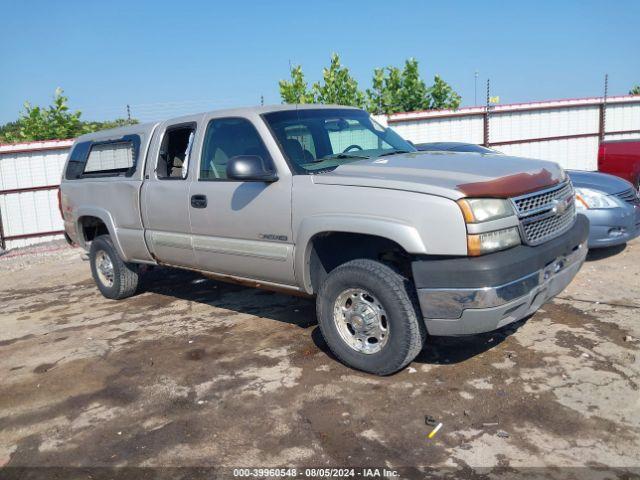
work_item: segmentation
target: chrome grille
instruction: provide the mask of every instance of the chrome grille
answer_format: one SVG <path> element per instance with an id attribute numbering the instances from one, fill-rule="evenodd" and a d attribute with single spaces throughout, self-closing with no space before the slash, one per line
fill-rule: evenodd
<path id="1" fill-rule="evenodd" d="M 542 214 L 540 220 L 536 216 L 525 219 L 527 223 L 522 223 L 523 230 L 525 235 L 526 242 L 530 245 L 537 245 L 553 238 L 565 232 L 572 226 L 575 219 L 575 204 L 572 203 L 568 209 L 561 215 L 554 215 L 550 216 Z"/>
<path id="2" fill-rule="evenodd" d="M 539 211 L 543 211 L 548 209 L 551 202 L 556 199 L 564 198 L 570 194 L 573 194 L 573 189 L 570 182 L 565 183 L 541 192 L 535 192 L 515 198 L 513 200 L 518 215 L 522 216 L 534 214 Z"/>
<path id="3" fill-rule="evenodd" d="M 571 182 L 566 182 L 555 187 L 517 197 L 512 199 L 513 204 L 520 219 L 520 229 L 524 244 L 532 245 L 538 245 L 558 236 L 570 229 L 574 222 L 576 214 L 575 203 L 575 196 Z"/>
<path id="4" fill-rule="evenodd" d="M 618 198 L 628 203 L 638 205 L 636 204 L 640 204 L 640 199 L 635 189 L 633 187 L 626 190 L 613 195 Z"/>

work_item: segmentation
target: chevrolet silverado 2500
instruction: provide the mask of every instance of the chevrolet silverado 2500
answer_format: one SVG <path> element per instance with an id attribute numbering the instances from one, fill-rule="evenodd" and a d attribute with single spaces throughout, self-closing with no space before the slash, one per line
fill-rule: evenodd
<path id="1" fill-rule="evenodd" d="M 586 256 L 587 220 L 576 212 L 572 184 L 556 163 L 497 155 L 480 163 L 474 154 L 421 152 L 360 109 L 337 106 L 281 106 L 211 112 L 88 134 L 77 139 L 69 155 L 61 185 L 61 208 L 68 238 L 89 251 L 91 271 L 99 289 L 107 298 L 122 299 L 136 293 L 141 265 L 165 265 L 200 271 L 221 279 L 316 296 L 318 324 L 329 347 L 340 360 L 351 367 L 382 375 L 399 371 L 419 353 L 428 335 L 463 335 L 491 331 L 528 316 L 570 283 Z"/>

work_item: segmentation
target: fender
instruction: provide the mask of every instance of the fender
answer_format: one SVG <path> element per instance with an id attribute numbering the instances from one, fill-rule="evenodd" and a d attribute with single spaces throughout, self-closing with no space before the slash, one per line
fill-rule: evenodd
<path id="1" fill-rule="evenodd" d="M 106 209 L 88 206 L 89 207 L 79 207 L 74 214 L 77 223 L 76 226 L 78 232 L 82 232 L 80 221 L 83 216 L 90 216 L 99 218 L 106 226 L 110 236 L 117 251 L 121 258 L 126 261 L 130 260 L 123 249 L 119 239 L 112 215 Z M 82 235 L 78 235 L 78 242 L 82 248 L 86 250 L 86 244 Z"/>
<path id="2" fill-rule="evenodd" d="M 311 240 L 315 235 L 325 232 L 334 232 L 355 233 L 378 236 L 392 240 L 404 248 L 408 253 L 423 254 L 427 253 L 424 243 L 418 231 L 415 227 L 390 218 L 360 215 L 328 214 L 307 217 L 302 220 L 298 229 L 298 233 L 295 244 L 294 257 L 294 274 L 297 284 L 303 288 L 307 293 L 312 294 L 313 292 L 309 267 L 311 248 Z"/>

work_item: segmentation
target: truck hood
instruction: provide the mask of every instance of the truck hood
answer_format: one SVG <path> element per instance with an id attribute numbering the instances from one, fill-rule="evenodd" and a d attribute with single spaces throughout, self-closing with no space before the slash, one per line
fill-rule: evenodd
<path id="1" fill-rule="evenodd" d="M 524 194 L 557 184 L 566 178 L 565 173 L 559 165 L 553 162 L 494 154 L 461 153 L 453 152 L 414 152 L 358 161 L 342 165 L 330 172 L 314 175 L 313 182 L 319 184 L 357 186 L 394 189 L 438 195 L 456 200 L 465 197 L 484 197 L 505 198 Z"/>

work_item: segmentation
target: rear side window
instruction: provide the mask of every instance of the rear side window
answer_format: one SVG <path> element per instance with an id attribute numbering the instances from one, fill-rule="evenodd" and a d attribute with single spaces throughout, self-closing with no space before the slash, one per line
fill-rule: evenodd
<path id="1" fill-rule="evenodd" d="M 135 173 L 140 146 L 140 137 L 136 135 L 126 135 L 119 139 L 100 142 L 81 142 L 75 145 L 70 155 L 65 177 L 68 181 L 88 177 L 131 176 Z"/>
<path id="2" fill-rule="evenodd" d="M 84 174 L 113 173 L 125 173 L 134 166 L 134 148 L 132 142 L 121 142 L 117 143 L 104 143 L 93 145 L 89 152 L 88 158 L 83 172 Z"/>

